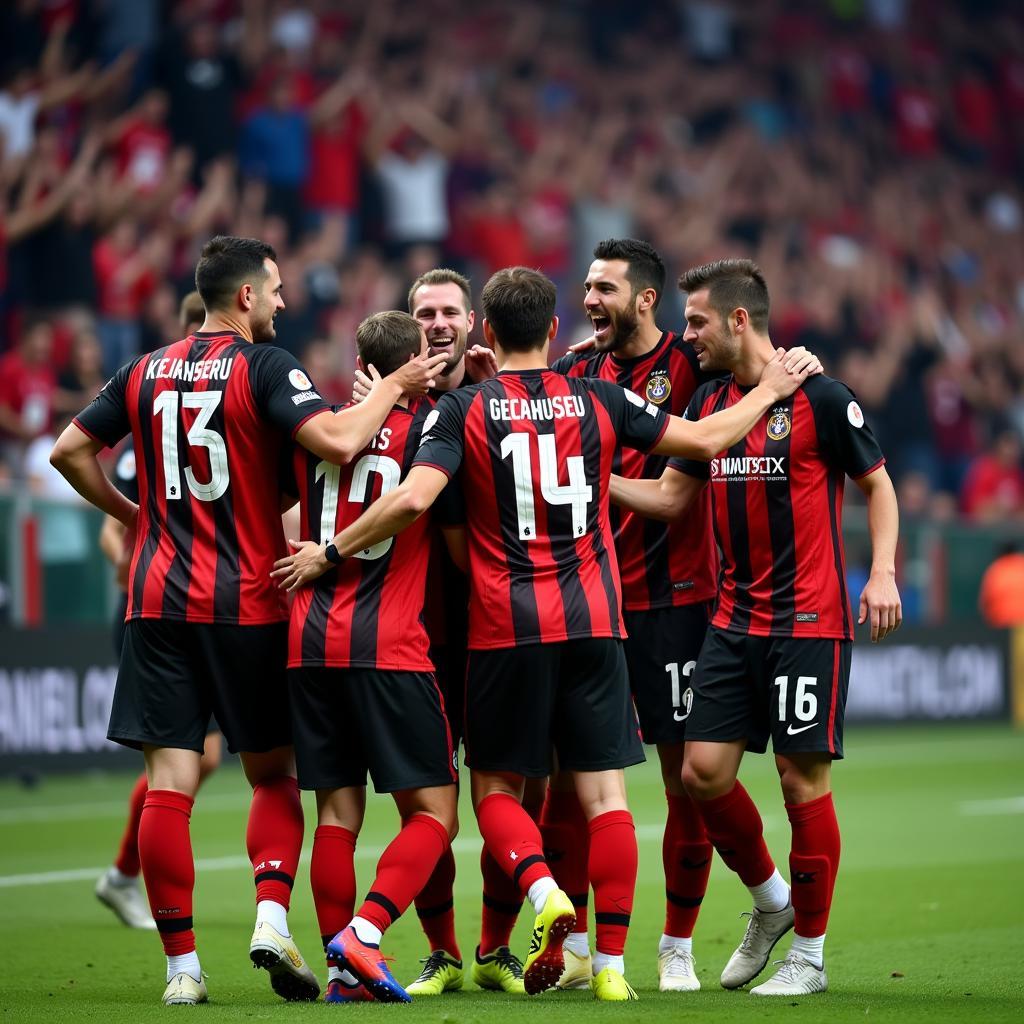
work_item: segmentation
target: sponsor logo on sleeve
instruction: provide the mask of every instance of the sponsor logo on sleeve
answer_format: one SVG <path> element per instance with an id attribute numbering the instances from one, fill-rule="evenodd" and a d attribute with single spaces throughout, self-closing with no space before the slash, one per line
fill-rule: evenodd
<path id="1" fill-rule="evenodd" d="M 854 400 L 849 403 L 847 407 L 847 418 L 851 425 L 859 429 L 863 427 L 864 423 L 864 418 L 862 410 L 858 403 Z"/>
<path id="2" fill-rule="evenodd" d="M 288 380 L 297 391 L 308 392 L 312 391 L 313 385 L 307 375 L 300 368 L 293 368 L 288 375 Z"/>
<path id="3" fill-rule="evenodd" d="M 436 423 L 439 417 L 439 410 L 435 409 L 430 411 L 424 421 L 421 433 L 420 446 L 430 439 L 430 431 Z"/>
<path id="4" fill-rule="evenodd" d="M 292 396 L 293 404 L 297 406 L 310 401 L 318 400 L 322 400 L 320 396 L 316 391 L 308 390 Z"/>

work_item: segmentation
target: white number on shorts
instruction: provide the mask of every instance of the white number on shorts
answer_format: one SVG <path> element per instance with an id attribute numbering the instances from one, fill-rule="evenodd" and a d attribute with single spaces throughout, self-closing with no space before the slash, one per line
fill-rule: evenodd
<path id="1" fill-rule="evenodd" d="M 692 691 L 688 688 L 684 694 L 681 687 L 681 676 L 687 680 L 691 677 L 697 662 L 692 660 L 685 663 L 680 674 L 678 662 L 666 663 L 665 670 L 670 678 L 673 712 L 673 716 L 676 721 L 683 721 L 689 716 L 692 706 Z M 680 715 L 680 709 L 685 705 L 685 711 Z"/>
<path id="2" fill-rule="evenodd" d="M 811 722 L 816 718 L 818 705 L 816 695 L 807 689 L 816 686 L 818 681 L 817 677 L 798 676 L 794 696 L 794 712 L 797 719 L 803 722 Z M 781 723 L 786 720 L 786 704 L 789 676 L 780 676 L 775 678 L 775 685 L 779 687 L 778 719 Z"/>
<path id="3" fill-rule="evenodd" d="M 189 445 L 206 448 L 209 454 L 210 480 L 204 483 L 197 480 L 190 465 L 185 468 L 185 476 L 190 492 L 199 500 L 211 502 L 221 497 L 228 488 L 229 474 L 226 444 L 221 434 L 207 428 L 207 424 L 221 401 L 222 392 L 218 390 L 180 393 L 171 389 L 160 393 L 154 402 L 154 413 L 161 417 L 161 447 L 163 459 L 165 483 L 165 497 L 169 500 L 178 500 L 181 496 L 181 479 L 178 446 L 178 409 L 198 409 L 195 420 L 186 435 Z"/>
<path id="4" fill-rule="evenodd" d="M 537 439 L 540 469 L 541 495 L 551 506 L 571 505 L 573 537 L 584 535 L 586 529 L 588 504 L 593 500 L 593 487 L 586 482 L 583 456 L 569 456 L 566 460 L 568 483 L 564 485 L 558 483 L 558 463 L 554 434 L 538 434 Z M 501 440 L 500 452 L 503 460 L 511 455 L 516 497 L 516 506 L 520 540 L 532 540 L 537 536 L 534 500 L 534 480 L 529 433 L 510 433 Z"/>
<path id="5" fill-rule="evenodd" d="M 389 456 L 369 454 L 364 456 L 354 465 L 348 497 L 348 501 L 361 503 L 365 500 L 371 473 L 377 473 L 381 478 L 381 496 L 395 488 L 401 480 L 401 466 Z M 322 460 L 315 468 L 315 481 L 324 480 L 324 492 L 320 528 L 320 543 L 327 543 L 335 537 L 341 473 L 340 466 Z M 354 553 L 353 557 L 368 560 L 378 560 L 389 550 L 394 538 L 388 538 L 364 550 Z"/>

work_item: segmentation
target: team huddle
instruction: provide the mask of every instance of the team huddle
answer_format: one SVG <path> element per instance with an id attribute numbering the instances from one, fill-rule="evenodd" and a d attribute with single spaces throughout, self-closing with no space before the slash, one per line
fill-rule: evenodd
<path id="1" fill-rule="evenodd" d="M 841 850 L 829 769 L 841 756 L 853 627 L 840 538 L 844 480 L 852 476 L 867 498 L 873 566 L 858 609 L 876 641 L 901 624 L 894 569 L 898 514 L 883 458 L 853 394 L 804 350 L 777 351 L 768 338 L 768 287 L 750 260 L 721 260 L 684 273 L 686 330 L 676 335 L 655 323 L 667 273 L 657 252 L 642 240 L 612 239 L 597 245 L 584 290 L 594 336 L 549 368 L 548 349 L 558 330 L 555 286 L 542 273 L 518 266 L 495 273 L 481 292 L 485 346 L 466 347 L 475 319 L 469 281 L 447 268 L 424 273 L 409 290 L 409 312 L 378 312 L 359 325 L 360 400 L 332 409 L 290 354 L 270 344 L 284 299 L 274 250 L 255 239 L 216 237 L 204 249 L 195 274 L 206 321 L 184 339 L 125 365 L 57 441 L 51 460 L 83 496 L 126 526 L 132 548 L 125 636 L 108 737 L 145 752 L 148 781 L 137 842 L 150 908 L 167 955 L 166 1005 L 207 1000 L 192 923 L 193 865 L 189 824 L 211 712 L 254 789 L 246 837 L 258 904 L 249 956 L 285 1000 L 316 1000 L 321 986 L 292 939 L 286 917 L 304 832 L 299 788 L 315 791 L 318 818 L 309 873 L 327 967 L 326 1002 L 405 1001 L 461 988 L 465 979 L 452 902 L 460 740 L 480 832 L 483 915 L 469 976 L 478 987 L 533 995 L 550 988 L 590 988 L 599 1001 L 636 1000 L 623 961 L 637 875 L 637 846 L 623 772 L 655 745 L 666 787 L 665 922 L 656 957 L 662 991 L 699 990 L 691 942 L 715 851 L 749 889 L 754 905 L 746 933 L 720 976 L 730 990 L 757 979 L 783 935 L 794 932 L 789 953 L 752 995 L 802 995 L 826 990 L 823 944 Z M 744 750 L 765 751 L 770 737 L 792 833 L 788 884 L 766 850 L 759 812 L 737 777 Z M 392 793 L 402 824 L 359 903 L 353 862 L 369 774 L 378 793 Z M 430 948 L 419 977 L 402 987 L 380 951 L 384 932 L 414 903 Z M 138 475 L 138 505 L 109 483 L 96 456 L 131 434 Z M 508 946 L 524 898 L 537 916 L 523 961 Z M 286 543 L 280 514 L 298 502 L 298 534 Z M 587 926 L 592 892 L 595 942 Z"/>

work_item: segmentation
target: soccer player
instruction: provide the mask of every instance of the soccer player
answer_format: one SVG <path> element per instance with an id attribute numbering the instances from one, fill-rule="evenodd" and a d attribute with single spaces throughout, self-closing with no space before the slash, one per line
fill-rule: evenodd
<path id="1" fill-rule="evenodd" d="M 128 817 L 115 861 L 97 880 L 94 893 L 126 926 L 155 931 L 157 925 L 138 888 L 139 867 L 138 828 L 148 787 L 146 772 L 142 771 L 130 793 Z M 113 638 L 116 655 L 120 658 L 124 636 L 128 578 L 134 541 L 121 522 L 108 515 L 104 519 L 99 538 L 100 548 L 116 570 L 116 579 L 121 592 L 114 620 Z M 138 503 L 138 490 L 134 451 L 127 442 L 115 464 L 113 479 L 115 487 L 133 503 Z M 221 761 L 222 741 L 214 720 L 205 738 L 199 773 L 199 785 L 217 769 Z M 179 324 L 185 337 L 200 327 L 206 315 L 198 292 L 192 291 L 183 298 L 179 310 Z"/>
<path id="2" fill-rule="evenodd" d="M 632 903 L 637 864 L 636 838 L 625 798 L 623 767 L 644 760 L 630 703 L 623 653 L 620 583 L 608 515 L 608 482 L 617 445 L 704 458 L 739 439 L 764 411 L 804 380 L 811 361 L 803 357 L 791 375 L 779 354 L 752 392 L 733 408 L 698 425 L 668 416 L 635 394 L 600 379 L 569 379 L 547 368 L 548 345 L 557 332 L 554 285 L 537 271 L 515 266 L 494 274 L 483 291 L 484 333 L 502 368 L 497 377 L 445 396 L 425 423 L 419 452 L 407 478 L 332 541 L 343 559 L 407 527 L 428 509 L 457 472 L 473 513 L 467 520 L 471 590 L 465 738 L 475 811 L 485 844 L 534 907 L 537 917 L 524 972 L 525 990 L 532 995 L 555 984 L 564 968 L 561 944 L 576 920 L 572 903 L 555 882 L 543 856 L 539 831 L 520 803 L 525 778 L 549 775 L 553 748 L 563 770 L 573 772 L 590 831 L 589 873 L 594 890 L 597 922 L 594 992 L 603 1001 L 637 998 L 624 978 L 622 954 Z M 290 590 L 322 574 L 330 564 L 325 546 L 306 544 L 274 570 Z"/>
<path id="3" fill-rule="evenodd" d="M 299 786 L 316 791 L 318 819 L 311 864 L 311 884 L 325 952 L 348 969 L 330 965 L 326 1002 L 348 1002 L 373 997 L 383 1002 L 410 1001 L 409 995 L 393 978 L 380 954 L 381 935 L 408 907 L 448 848 L 456 823 L 455 755 L 442 696 L 435 680 L 423 615 L 432 526 L 426 515 L 407 531 L 362 551 L 296 594 L 290 617 L 288 662 Z M 303 535 L 323 545 L 354 521 L 375 498 L 392 490 L 412 465 L 423 423 L 434 406 L 429 398 L 401 397 L 367 447 L 350 463 L 340 468 L 297 446 L 294 459 Z M 355 883 L 353 855 L 364 812 L 367 771 L 377 791 L 393 794 L 402 822 L 401 830 L 384 852 L 366 898 L 354 917 Z M 360 362 L 388 373 L 426 351 L 426 338 L 419 324 L 407 313 L 392 311 L 371 315 L 358 326 L 356 339 Z"/>
<path id="4" fill-rule="evenodd" d="M 841 514 L 845 476 L 852 477 L 866 496 L 873 557 L 870 577 L 860 597 L 859 622 L 870 619 L 872 642 L 899 627 L 903 613 L 893 573 L 899 512 L 882 454 L 852 392 L 841 382 L 822 376 L 810 378 L 789 400 L 772 404 L 742 442 L 722 446 L 709 463 L 673 460 L 658 481 L 613 479 L 613 499 L 634 511 L 663 518 L 675 517 L 697 497 L 709 479 L 715 532 L 724 558 L 718 604 L 692 679 L 693 693 L 682 780 L 699 807 L 714 847 L 750 890 L 755 904 L 744 939 L 723 970 L 720 984 L 733 990 L 761 973 L 776 942 L 792 927 L 793 945 L 778 971 L 751 994 L 797 996 L 826 990 L 823 944 L 840 855 L 840 837 L 831 791 L 831 762 L 843 756 L 843 724 L 853 631 L 844 571 Z M 775 353 L 768 334 L 769 294 L 762 272 L 749 260 L 728 259 L 690 269 L 679 280 L 686 294 L 686 334 L 703 370 L 729 370 L 729 377 L 699 387 L 687 410 L 687 419 L 701 423 L 740 403 Z M 770 736 L 791 830 L 791 891 L 774 865 L 763 839 L 760 815 L 736 776 L 745 750 L 764 752 Z"/>
<path id="5" fill-rule="evenodd" d="M 622 581 L 623 617 L 628 633 L 624 649 L 632 694 L 644 742 L 656 745 L 666 794 L 667 816 L 662 849 L 666 895 L 665 923 L 658 950 L 659 988 L 663 991 L 698 991 L 691 938 L 710 874 L 712 850 L 701 818 L 681 783 L 683 748 L 692 692 L 689 683 L 705 634 L 716 589 L 717 560 L 706 494 L 695 499 L 686 516 L 664 524 L 612 507 L 611 521 Z M 584 307 L 595 331 L 593 348 L 562 356 L 551 368 L 572 377 L 596 377 L 628 388 L 667 413 L 682 415 L 697 387 L 707 379 L 692 348 L 680 334 L 660 330 L 655 315 L 664 290 L 666 273 L 662 258 L 648 242 L 634 239 L 608 239 L 597 244 L 585 283 Z M 570 779 L 553 779 L 540 824 L 546 850 L 557 851 L 554 873 L 577 907 L 576 931 L 565 940 L 566 970 L 559 988 L 587 987 L 592 972 L 585 917 L 588 897 L 586 824 Z M 622 448 L 614 454 L 613 471 L 627 478 L 658 479 L 667 465 L 667 456 Z"/>
<path id="6" fill-rule="evenodd" d="M 435 381 L 433 397 L 474 384 L 471 373 L 483 369 L 481 376 L 491 376 L 490 367 L 467 367 L 467 340 L 475 322 L 470 281 L 456 271 L 440 267 L 424 273 L 409 287 L 408 310 L 424 329 L 431 354 L 445 353 L 449 359 Z M 452 729 L 455 750 L 461 738 L 467 649 L 469 587 L 464 571 L 455 565 L 445 545 L 435 544 L 427 589 L 434 596 L 426 608 L 427 630 L 431 640 L 431 656 Z M 481 988 L 523 994 L 522 963 L 509 948 L 510 937 L 522 903 L 520 892 L 484 846 L 480 860 L 483 885 L 480 940 L 475 951 L 470 977 Z M 406 989 L 412 995 L 436 995 L 460 989 L 464 981 L 463 963 L 455 932 L 453 893 L 456 861 L 449 847 L 415 901 L 418 916 L 431 948 L 420 974 Z M 544 795 L 543 780 L 531 781 L 524 794 L 524 804 L 536 818 Z"/>
<path id="7" fill-rule="evenodd" d="M 273 345 L 275 316 L 284 306 L 274 249 L 259 240 L 218 236 L 205 245 L 196 270 L 196 285 L 207 313 L 200 332 L 127 363 L 58 439 L 50 460 L 84 497 L 137 533 L 129 579 L 128 624 L 107 737 L 144 751 L 149 785 L 139 825 L 140 860 L 151 908 L 168 958 L 165 1004 L 194 1003 L 207 999 L 191 926 L 194 875 L 189 826 L 207 723 L 212 709 L 232 751 L 238 751 L 253 794 L 246 841 L 256 883 L 257 921 L 249 951 L 253 963 L 268 970 L 273 988 L 286 999 L 315 999 L 320 988 L 290 936 L 286 915 L 304 827 L 295 777 L 285 672 L 287 607 L 269 576 L 275 557 L 284 551 L 278 455 L 289 437 L 325 459 L 343 463 L 365 447 L 400 394 L 424 391 L 442 359 L 415 359 L 378 383 L 367 402 L 335 416 L 291 355 Z M 96 455 L 131 432 L 142 499 L 138 506 L 118 492 L 103 473 Z"/>

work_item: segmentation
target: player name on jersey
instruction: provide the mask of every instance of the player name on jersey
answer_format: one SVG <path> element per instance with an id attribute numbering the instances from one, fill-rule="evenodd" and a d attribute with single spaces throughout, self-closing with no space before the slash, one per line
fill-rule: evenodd
<path id="1" fill-rule="evenodd" d="M 151 361 L 146 370 L 146 380 L 163 379 L 185 380 L 190 382 L 204 380 L 227 381 L 233 364 L 233 357 L 195 360 L 194 361 L 178 358 L 165 358 Z"/>
<path id="2" fill-rule="evenodd" d="M 587 412 L 583 401 L 578 395 L 556 395 L 544 398 L 490 398 L 489 403 L 489 412 L 492 420 L 512 421 L 522 419 L 547 421 L 565 418 L 582 418 Z"/>

